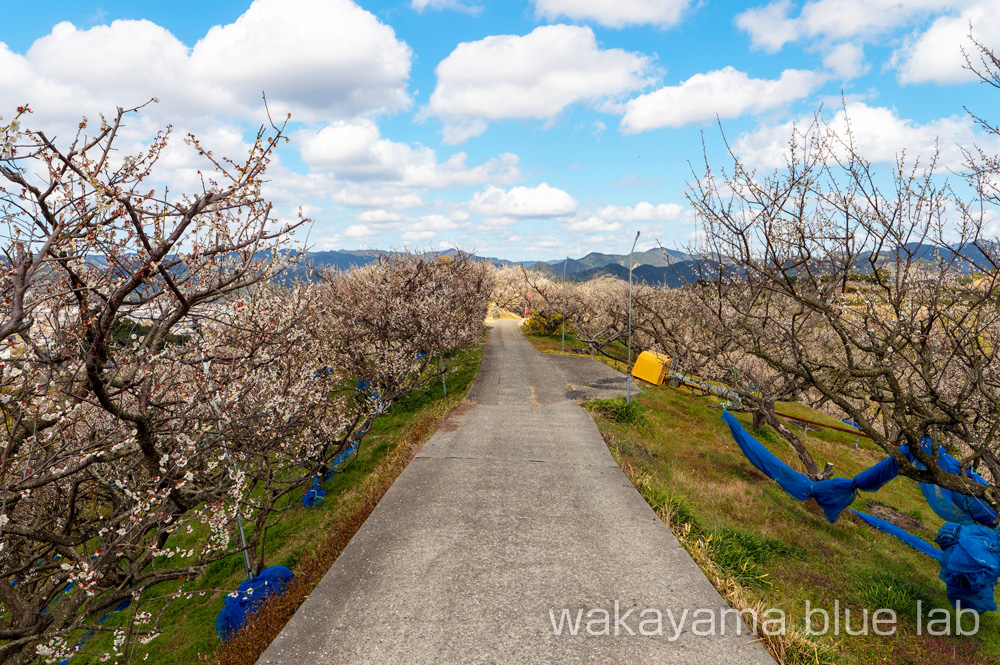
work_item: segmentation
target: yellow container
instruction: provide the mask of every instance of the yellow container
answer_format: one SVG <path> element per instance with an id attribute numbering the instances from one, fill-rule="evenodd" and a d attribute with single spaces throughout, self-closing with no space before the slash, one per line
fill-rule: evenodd
<path id="1" fill-rule="evenodd" d="M 643 351 L 638 357 L 635 362 L 632 369 L 632 376 L 657 385 L 661 385 L 668 379 L 671 360 L 670 356 L 652 351 Z"/>

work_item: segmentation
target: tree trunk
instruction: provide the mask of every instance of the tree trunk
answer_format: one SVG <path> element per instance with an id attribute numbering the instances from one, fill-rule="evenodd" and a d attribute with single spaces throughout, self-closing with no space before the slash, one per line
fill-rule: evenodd
<path id="1" fill-rule="evenodd" d="M 761 411 L 768 424 L 789 442 L 805 468 L 806 475 L 813 480 L 826 480 L 832 475 L 833 464 L 828 463 L 822 472 L 820 472 L 813 458 L 799 437 L 792 432 L 782 423 L 777 418 L 773 404 L 768 404 Z M 754 421 L 756 427 L 757 411 L 754 411 Z"/>

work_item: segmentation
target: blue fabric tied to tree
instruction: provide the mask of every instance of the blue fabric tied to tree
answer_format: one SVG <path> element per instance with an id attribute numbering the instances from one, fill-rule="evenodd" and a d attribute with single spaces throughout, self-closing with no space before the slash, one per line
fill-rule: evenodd
<path id="1" fill-rule="evenodd" d="M 258 575 L 242 582 L 235 593 L 226 596 L 223 609 L 218 613 L 215 624 L 217 635 L 224 641 L 228 640 L 246 625 L 249 616 L 258 609 L 265 599 L 283 592 L 294 578 L 292 571 L 283 566 L 274 566 L 265 569 Z"/>
<path id="2" fill-rule="evenodd" d="M 823 510 L 827 520 L 832 523 L 855 500 L 858 490 L 870 492 L 876 491 L 898 476 L 899 468 L 895 459 L 890 457 L 851 478 L 837 478 L 821 481 L 814 481 L 784 463 L 747 432 L 728 410 L 724 410 L 723 419 L 729 427 L 733 437 L 743 453 L 756 468 L 773 480 L 789 494 L 798 500 L 814 498 Z"/>
<path id="3" fill-rule="evenodd" d="M 990 526 L 997 521 L 997 513 L 987 503 L 975 497 L 927 483 L 920 483 L 921 489 L 931 509 L 942 519 L 948 522 L 965 523 L 975 523 Z M 942 470 L 955 475 L 961 475 L 961 466 L 957 459 L 950 455 L 943 447 L 939 447 L 937 459 Z M 966 477 L 983 486 L 990 485 L 983 477 L 971 469 L 965 469 Z M 904 445 L 899 448 L 918 469 L 926 468 L 915 459 L 908 447 Z M 926 438 L 921 440 L 921 449 L 929 455 L 933 455 L 932 440 Z"/>
<path id="4" fill-rule="evenodd" d="M 948 596 L 952 604 L 980 612 L 997 611 L 994 589 L 1000 578 L 1000 534 L 983 524 L 992 525 L 998 516 L 984 501 L 922 482 L 921 488 L 934 512 L 947 521 L 935 538 L 940 549 L 886 521 L 857 511 L 852 511 L 870 525 L 892 535 L 911 547 L 941 563 L 940 579 L 946 584 Z M 749 461 L 797 500 L 814 498 L 823 509 L 828 521 L 833 522 L 855 498 L 857 490 L 876 491 L 898 475 L 899 468 L 894 458 L 890 457 L 849 479 L 833 479 L 825 481 L 812 481 L 780 460 L 749 434 L 728 411 L 724 411 L 723 418 L 740 448 Z M 961 473 L 960 463 L 943 449 L 939 448 L 938 459 L 942 469 L 957 476 Z M 917 468 L 923 468 L 905 445 L 899 448 Z M 967 469 L 965 475 L 979 484 L 988 484 L 979 474 Z M 932 455 L 931 440 L 925 439 L 920 442 L 924 451 Z"/>
<path id="5" fill-rule="evenodd" d="M 312 485 L 304 494 L 302 498 L 302 502 L 305 508 L 321 508 L 323 500 L 327 493 L 321 485 L 319 477 L 314 477 Z"/>
<path id="6" fill-rule="evenodd" d="M 961 524 L 950 522 L 941 527 L 935 539 L 940 549 L 886 521 L 857 511 L 852 511 L 870 525 L 891 535 L 924 554 L 937 560 L 941 566 L 939 577 L 946 584 L 947 594 L 952 605 L 981 612 L 996 611 L 995 587 L 1000 579 L 1000 537 L 995 530 L 976 524 Z"/>

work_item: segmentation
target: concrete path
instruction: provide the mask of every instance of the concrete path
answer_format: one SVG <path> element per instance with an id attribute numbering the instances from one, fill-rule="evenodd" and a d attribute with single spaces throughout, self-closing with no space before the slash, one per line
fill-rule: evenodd
<path id="1" fill-rule="evenodd" d="M 533 663 L 765 664 L 774 662 L 736 617 L 614 462 L 589 414 L 567 395 L 568 377 L 524 339 L 514 321 L 498 321 L 492 325 L 481 371 L 469 394 L 476 407 L 446 422 L 399 477 L 342 554 L 258 663 L 298 665 L 345 663 L 375 665 Z M 576 635 L 555 629 L 565 608 L 578 630 Z M 640 635 L 657 631 L 656 611 L 662 616 L 662 635 Z"/>

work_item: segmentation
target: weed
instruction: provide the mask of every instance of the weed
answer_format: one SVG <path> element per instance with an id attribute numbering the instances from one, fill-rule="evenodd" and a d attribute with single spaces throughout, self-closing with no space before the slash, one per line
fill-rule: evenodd
<path id="1" fill-rule="evenodd" d="M 924 589 L 917 585 L 892 572 L 878 572 L 874 573 L 861 573 L 858 582 L 860 596 L 866 607 L 870 609 L 888 608 L 894 610 L 901 615 L 916 617 L 917 607 L 917 602 L 921 601 L 924 607 L 935 607 L 936 601 Z"/>
<path id="2" fill-rule="evenodd" d="M 648 426 L 649 422 L 642 407 L 634 400 L 630 402 L 624 397 L 615 397 L 617 398 L 592 400 L 585 405 L 589 409 L 597 412 L 612 421 L 619 424 L 641 428 Z"/>
<path id="3" fill-rule="evenodd" d="M 706 531 L 683 497 L 659 487 L 649 473 L 635 468 L 628 460 L 620 459 L 619 464 L 643 497 L 675 535 L 730 606 L 739 611 L 749 610 L 752 615 L 764 617 L 768 608 L 763 598 L 754 596 L 751 588 L 765 585 L 766 575 L 756 566 L 778 556 L 800 556 L 800 551 L 777 540 L 763 537 L 735 528 L 723 528 L 714 533 Z M 813 641 L 797 627 L 787 626 L 783 634 L 769 634 L 758 626 L 751 626 L 758 630 L 757 638 L 780 663 L 787 665 L 822 665 L 835 662 L 834 646 L 828 642 Z"/>
<path id="4" fill-rule="evenodd" d="M 769 563 L 775 559 L 789 557 L 801 558 L 804 553 L 801 549 L 789 546 L 779 540 L 766 537 L 736 527 L 724 527 L 712 532 L 712 559 L 721 568 L 742 584 L 749 586 L 762 586 L 767 584 L 766 574 L 760 569 L 760 565 Z"/>
<path id="5" fill-rule="evenodd" d="M 717 548 L 713 545 L 711 535 L 704 537 L 695 536 L 690 525 L 673 530 L 678 539 L 715 587 L 732 607 L 741 612 L 747 611 L 753 616 L 764 617 L 769 609 L 765 600 L 721 567 L 712 557 Z M 760 625 L 750 627 L 758 629 L 757 638 L 766 649 L 783 665 L 823 665 L 836 663 L 835 645 L 828 641 L 816 641 L 807 636 L 803 630 L 795 626 L 786 626 L 784 631 L 763 631 Z M 749 565 L 742 566 L 745 575 Z"/>

